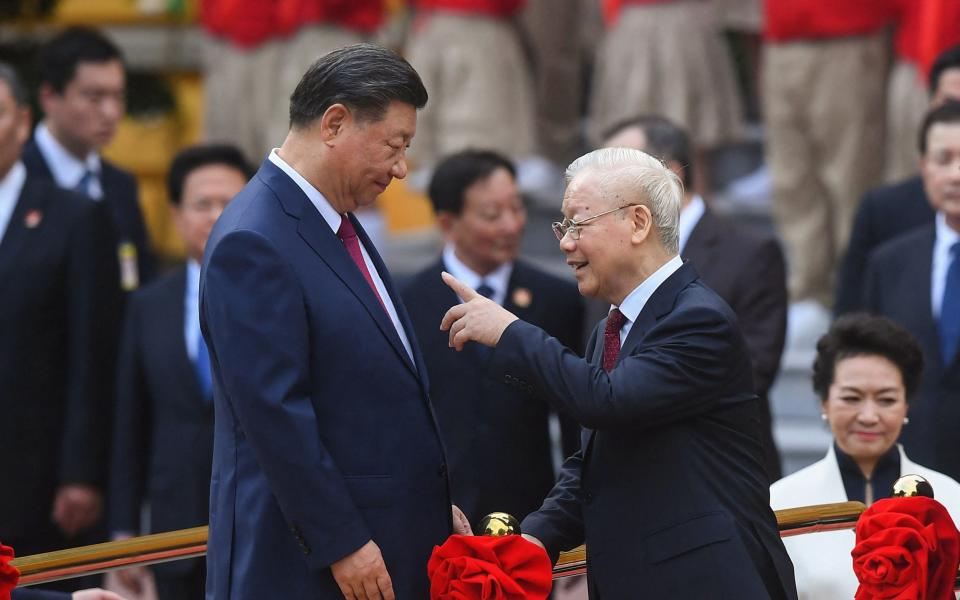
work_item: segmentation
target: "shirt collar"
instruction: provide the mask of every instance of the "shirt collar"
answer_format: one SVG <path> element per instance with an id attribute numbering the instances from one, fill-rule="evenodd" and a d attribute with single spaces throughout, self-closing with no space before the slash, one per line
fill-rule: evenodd
<path id="1" fill-rule="evenodd" d="M 692 233 L 705 211 L 705 203 L 701 195 L 695 194 L 689 203 L 682 210 L 680 214 L 678 224 L 679 246 L 681 254 Z"/>
<path id="2" fill-rule="evenodd" d="M 650 298 L 661 284 L 683 265 L 682 259 L 677 255 L 672 258 L 659 268 L 632 291 L 628 295 L 617 308 L 621 311 L 631 324 L 636 320 Z M 616 307 L 611 306 L 611 310 Z"/>
<path id="3" fill-rule="evenodd" d="M 101 169 L 101 161 L 97 152 L 91 151 L 84 160 L 80 160 L 70 153 L 50 132 L 44 121 L 36 126 L 35 135 L 35 140 L 58 186 L 63 188 L 74 189 L 79 183 L 88 170 L 99 176 Z"/>
<path id="4" fill-rule="evenodd" d="M 200 280 L 200 273 L 201 269 L 199 263 L 195 260 L 191 258 L 187 260 L 186 269 L 187 269 L 186 274 L 187 279 L 186 284 L 186 295 L 188 299 L 197 299 L 199 294 Z"/>
<path id="5" fill-rule="evenodd" d="M 950 259 L 950 250 L 954 244 L 960 241 L 960 233 L 952 229 L 946 222 L 946 216 L 942 211 L 938 211 L 935 216 L 935 243 L 934 252 L 943 255 L 948 262 Z"/>
<path id="6" fill-rule="evenodd" d="M 283 159 L 279 155 L 276 147 L 269 154 L 268 159 L 290 177 L 304 193 L 333 231 L 335 233 L 338 231 L 343 217 L 337 212 L 319 190 L 312 185 L 300 174 Z"/>
<path id="7" fill-rule="evenodd" d="M 8 209 L 12 213 L 14 207 L 22 191 L 23 186 L 26 180 L 27 173 L 25 167 L 21 161 L 17 161 L 0 182 L 0 214 Z"/>
<path id="8" fill-rule="evenodd" d="M 449 273 L 465 284 L 476 290 L 483 281 L 493 289 L 492 299 L 502 305 L 506 296 L 513 265 L 512 261 L 503 264 L 493 271 L 484 276 L 478 274 L 462 263 L 456 255 L 453 244 L 447 244 L 443 251 L 443 259 L 444 265 Z"/>

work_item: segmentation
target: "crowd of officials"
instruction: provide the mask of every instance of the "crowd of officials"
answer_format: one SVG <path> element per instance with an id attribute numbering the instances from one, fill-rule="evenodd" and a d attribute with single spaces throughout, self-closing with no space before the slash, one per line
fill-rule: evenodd
<path id="1" fill-rule="evenodd" d="M 900 441 L 912 460 L 960 479 L 960 355 L 960 45 L 960 11 L 951 2 L 890 0 L 799 1 L 565 0 L 560 11 L 548 0 L 417 0 L 403 49 L 430 93 L 410 149 L 410 165 L 430 172 L 427 190 L 444 244 L 435 261 L 407 282 L 402 295 L 427 369 L 435 414 L 445 445 L 451 496 L 472 523 L 496 509 L 523 517 L 537 509 L 555 482 L 550 425 L 559 421 L 564 456 L 580 447 L 580 428 L 569 414 L 554 415 L 535 389 L 487 375 L 490 349 L 476 343 L 452 353 L 438 321 L 459 297 L 439 279 L 442 270 L 582 354 L 587 310 L 574 284 L 536 268 L 519 256 L 527 216 L 519 183 L 525 163 L 537 155 L 562 164 L 588 147 L 631 147 L 659 158 L 685 184 L 678 226 L 678 252 L 733 309 L 744 337 L 762 410 L 763 463 L 772 482 L 781 476 L 766 397 L 780 368 L 790 303 L 813 302 L 838 316 L 860 310 L 891 318 L 923 352 Z M 185 265 L 163 272 L 151 249 L 133 176 L 100 156 L 125 114 L 126 72 L 121 50 L 94 29 L 68 29 L 49 40 L 38 55 L 38 88 L 27 90 L 14 70 L 0 62 L 0 414 L 0 452 L 10 493 L 0 494 L 0 540 L 22 555 L 207 523 L 214 424 L 210 360 L 199 323 L 199 282 L 206 241 L 220 213 L 256 172 L 256 165 L 285 139 L 290 121 L 287 99 L 310 64 L 328 51 L 375 36 L 387 14 L 383 2 L 257 1 L 208 0 L 200 12 L 208 38 L 206 143 L 178 152 L 166 175 L 170 209 L 188 253 Z M 739 136 L 744 111 L 724 28 L 763 40 L 762 101 L 776 237 L 743 225 L 711 209 L 705 155 Z M 195 559 L 122 572 L 115 583 L 133 596 L 155 586 L 159 598 L 203 598 L 205 566 Z M 587 87 L 580 61 L 594 45 L 593 84 Z M 34 128 L 28 104 L 33 94 L 44 112 Z M 584 34 L 585 21 L 571 15 L 595 15 L 599 31 Z M 64 590 L 97 585 L 91 578 L 59 587 Z M 855 344 L 844 353 L 883 354 Z"/>

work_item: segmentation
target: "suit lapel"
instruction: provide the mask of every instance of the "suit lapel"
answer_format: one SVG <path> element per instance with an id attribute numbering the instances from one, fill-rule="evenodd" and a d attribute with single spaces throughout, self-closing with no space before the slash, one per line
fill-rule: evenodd
<path id="1" fill-rule="evenodd" d="M 11 269 L 18 261 L 18 256 L 30 236 L 33 228 L 27 227 L 25 221 L 27 215 L 36 210 L 40 220 L 33 226 L 39 229 L 44 227 L 43 218 L 43 211 L 45 207 L 44 196 L 38 188 L 37 182 L 28 175 L 25 182 L 0 244 L 0 280 L 6 280 L 6 272 Z"/>
<path id="2" fill-rule="evenodd" d="M 286 212 L 299 220 L 297 231 L 301 238 L 351 291 L 365 308 L 369 315 L 397 353 L 402 362 L 417 376 L 425 375 L 425 369 L 417 370 L 403 346 L 396 329 L 357 266 L 350 257 L 343 244 L 303 192 L 289 176 L 267 159 L 258 174 L 276 194 Z M 381 259 L 358 222 L 354 218 L 353 223 L 392 299 L 402 321 L 413 346 L 413 339 L 409 334 L 411 330 L 407 325 L 406 313 L 399 308 L 401 304 L 394 291 Z M 414 350 L 415 358 L 419 351 Z"/>
<path id="3" fill-rule="evenodd" d="M 941 354 L 940 338 L 937 323 L 933 316 L 930 298 L 930 292 L 932 277 L 932 259 L 935 240 L 935 228 L 930 227 L 928 236 L 924 237 L 922 244 L 917 244 L 912 247 L 914 256 L 904 264 L 914 265 L 916 268 L 905 269 L 904 276 L 908 283 L 903 287 L 905 291 L 916 290 L 920 299 L 915 314 L 917 321 L 916 333 L 922 346 L 931 350 L 931 355 L 923 358 L 938 370 L 942 369 L 943 361 Z"/>

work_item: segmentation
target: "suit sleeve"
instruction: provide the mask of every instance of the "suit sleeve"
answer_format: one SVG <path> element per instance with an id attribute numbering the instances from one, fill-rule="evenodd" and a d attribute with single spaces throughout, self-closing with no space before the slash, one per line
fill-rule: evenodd
<path id="1" fill-rule="evenodd" d="M 583 337 L 585 314 L 585 306 L 578 293 L 571 289 L 569 294 L 568 307 L 564 314 L 564 329 L 558 339 L 561 343 L 582 357 L 584 353 L 584 341 Z M 580 425 L 574 418 L 559 412 L 558 416 L 560 427 L 561 447 L 564 458 L 570 456 L 580 447 L 581 429 Z"/>
<path id="2" fill-rule="evenodd" d="M 782 250 L 775 239 L 770 238 L 762 242 L 754 256 L 755 266 L 742 272 L 751 279 L 739 287 L 742 291 L 737 310 L 739 324 L 749 350 L 753 366 L 754 385 L 758 395 L 765 396 L 771 387 L 778 371 L 785 343 L 788 300 L 786 285 L 786 270 Z"/>
<path id="3" fill-rule="evenodd" d="M 636 430 L 652 428 L 716 409 L 716 401 L 732 397 L 721 383 L 730 377 L 730 357 L 744 352 L 732 325 L 720 312 L 708 307 L 694 307 L 685 311 L 682 317 L 664 320 L 657 324 L 657 334 L 620 361 L 618 367 L 609 373 L 579 357 L 537 327 L 519 320 L 509 324 L 491 358 L 491 370 L 509 381 L 517 381 L 519 385 L 531 385 L 543 392 L 549 402 L 578 421 L 582 426 L 599 430 L 629 427 Z"/>
<path id="4" fill-rule="evenodd" d="M 118 363 L 116 392 L 117 404 L 114 427 L 111 468 L 110 505 L 111 532 L 122 532 L 134 534 L 140 532 L 140 507 L 145 487 L 147 454 L 150 443 L 148 419 L 150 401 L 144 379 L 140 349 L 138 326 L 141 311 L 138 296 L 134 294 L 128 306 Z"/>
<path id="5" fill-rule="evenodd" d="M 580 479 L 582 462 L 582 450 L 576 450 L 564 463 L 556 483 L 539 510 L 527 516 L 521 524 L 522 532 L 532 535 L 542 542 L 551 558 L 552 562 L 556 562 L 560 551 L 568 550 L 583 543 L 585 538 L 582 511 L 582 504 Z"/>
<path id="6" fill-rule="evenodd" d="M 111 243 L 112 237 L 107 216 L 101 205 L 82 200 L 84 207 L 79 221 L 70 233 L 70 255 L 67 268 L 70 294 L 69 311 L 68 371 L 65 402 L 66 408 L 61 460 L 60 482 L 105 487 L 113 401 L 113 383 L 120 301 L 116 260 L 113 255 Z"/>
<path id="7" fill-rule="evenodd" d="M 289 264 L 280 256 L 270 242 L 255 232 L 236 231 L 222 238 L 208 259 L 201 298 L 202 326 L 225 399 L 249 445 L 290 528 L 297 530 L 314 550 L 305 558 L 313 569 L 325 568 L 359 548 L 373 537 L 354 504 L 335 461 L 319 437 L 318 417 L 311 399 L 312 386 L 309 361 L 312 331 L 299 281 Z M 217 407 L 218 418 L 224 411 Z M 340 398 L 326 399 L 336 403 Z"/>
<path id="8" fill-rule="evenodd" d="M 874 194 L 869 191 L 862 199 L 855 217 L 848 245 L 840 266 L 834 309 L 834 315 L 838 316 L 864 308 L 860 303 L 863 293 L 864 276 L 867 265 L 870 249 L 874 245 L 871 219 Z"/>

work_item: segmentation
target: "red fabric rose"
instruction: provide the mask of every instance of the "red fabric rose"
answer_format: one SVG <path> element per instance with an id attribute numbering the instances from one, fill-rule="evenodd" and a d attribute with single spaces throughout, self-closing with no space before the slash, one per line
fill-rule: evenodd
<path id="1" fill-rule="evenodd" d="M 856 545 L 852 552 L 854 571 L 860 583 L 855 598 L 859 600 L 953 600 L 954 582 L 960 560 L 960 534 L 945 508 L 937 501 L 924 497 L 880 499 L 861 515 L 856 528 Z"/>
<path id="2" fill-rule="evenodd" d="M 435 547 L 427 565 L 427 570 L 431 583 L 430 600 L 545 600 L 552 587 L 552 570 L 549 558 L 543 549 L 517 535 L 498 537 L 453 535 L 441 546 Z"/>
<path id="3" fill-rule="evenodd" d="M 15 588 L 20 576 L 20 571 L 8 563 L 14 558 L 14 552 L 12 548 L 0 544 L 0 600 L 10 600 L 11 591 Z"/>

